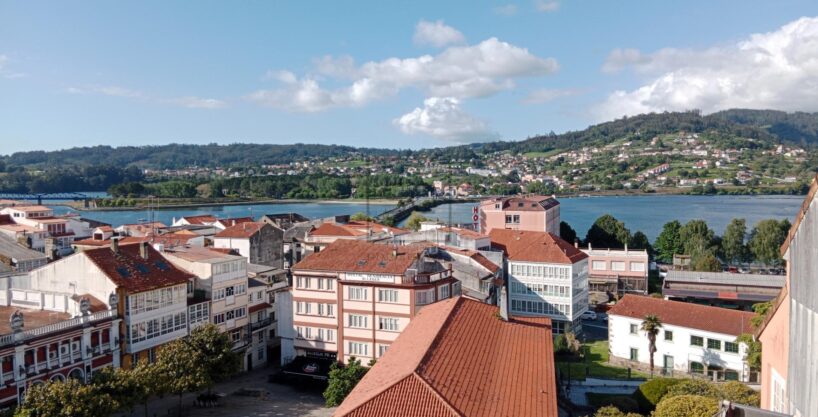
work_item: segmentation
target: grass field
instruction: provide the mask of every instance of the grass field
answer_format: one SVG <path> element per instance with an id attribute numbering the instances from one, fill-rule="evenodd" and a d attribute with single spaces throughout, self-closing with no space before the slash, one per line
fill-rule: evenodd
<path id="1" fill-rule="evenodd" d="M 618 379 L 626 379 L 628 376 L 628 369 L 615 366 L 608 364 L 608 340 L 602 340 L 582 345 L 586 352 L 586 362 L 557 362 L 558 369 L 567 377 L 570 371 L 570 378 L 576 380 L 584 380 L 586 373 L 586 365 L 588 368 L 589 376 L 592 377 Z M 648 377 L 645 374 L 635 371 L 631 371 L 631 379 L 644 379 Z"/>
<path id="2" fill-rule="evenodd" d="M 523 154 L 524 157 L 529 158 L 547 158 L 558 154 L 565 151 L 566 150 L 560 149 L 556 149 L 551 151 L 543 152 L 528 152 Z"/>

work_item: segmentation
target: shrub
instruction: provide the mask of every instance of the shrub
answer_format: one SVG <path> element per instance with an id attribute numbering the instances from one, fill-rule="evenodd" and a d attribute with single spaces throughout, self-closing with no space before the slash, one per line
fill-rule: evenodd
<path id="1" fill-rule="evenodd" d="M 723 384 L 719 387 L 721 392 L 721 398 L 735 403 L 757 407 L 760 405 L 760 397 L 759 393 L 753 390 L 753 389 L 742 383 L 737 381 L 731 381 Z"/>
<path id="2" fill-rule="evenodd" d="M 597 411 L 594 415 L 594 417 L 642 417 L 642 415 L 635 413 L 625 413 L 621 411 L 617 408 L 613 406 L 607 406 L 599 409 Z"/>
<path id="3" fill-rule="evenodd" d="M 651 417 L 711 417 L 719 411 L 718 399 L 694 395 L 679 395 L 672 397 L 667 397 L 660 401 Z"/>
<path id="4" fill-rule="evenodd" d="M 710 381 L 699 379 L 686 379 L 669 388 L 665 396 L 667 398 L 683 395 L 692 395 L 715 398 L 721 398 L 721 392 L 718 386 Z"/>
<path id="5" fill-rule="evenodd" d="M 649 413 L 654 410 L 656 406 L 667 393 L 669 388 L 683 381 L 679 379 L 667 378 L 655 378 L 640 385 L 634 393 L 634 398 L 638 403 L 640 411 L 644 413 Z"/>
<path id="6" fill-rule="evenodd" d="M 600 394 L 596 393 L 587 393 L 588 402 L 591 406 L 596 408 L 612 406 L 624 412 L 639 412 L 639 407 L 635 399 L 629 396 L 625 395 Z"/>
<path id="7" fill-rule="evenodd" d="M 570 353 L 568 342 L 564 334 L 559 334 L 555 340 L 554 347 L 555 353 L 561 354 L 565 354 Z"/>

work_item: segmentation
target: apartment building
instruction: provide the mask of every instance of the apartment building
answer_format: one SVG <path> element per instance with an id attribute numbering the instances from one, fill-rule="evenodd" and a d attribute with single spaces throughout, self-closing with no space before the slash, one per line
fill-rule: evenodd
<path id="1" fill-rule="evenodd" d="M 525 316 L 545 316 L 552 319 L 554 334 L 570 331 L 581 333 L 581 314 L 587 310 L 589 305 L 588 280 L 588 256 L 573 245 L 550 233 L 501 229 L 493 229 L 490 234 L 493 246 L 505 253 L 507 259 L 505 268 L 509 291 L 510 313 Z"/>
<path id="2" fill-rule="evenodd" d="M 399 236 L 409 233 L 407 230 L 388 226 L 374 222 L 368 221 L 356 221 L 350 220 L 350 216 L 346 215 L 342 216 L 336 216 L 333 221 L 328 221 L 318 225 L 307 233 L 302 243 L 304 253 L 302 257 L 307 256 L 308 254 L 320 252 L 321 250 L 337 240 L 363 240 L 373 242 L 389 241 Z"/>
<path id="3" fill-rule="evenodd" d="M 525 231 L 546 232 L 559 235 L 560 215 L 560 205 L 555 197 L 539 196 L 513 196 L 480 201 L 479 210 L 480 233 L 487 234 L 496 229 L 507 229 Z"/>
<path id="4" fill-rule="evenodd" d="M 255 264 L 271 266 L 278 268 L 283 268 L 283 231 L 272 225 L 260 222 L 245 222 L 228 227 L 213 236 L 213 247 L 224 249 L 234 249 L 242 256 L 246 257 L 250 263 Z"/>
<path id="5" fill-rule="evenodd" d="M 818 176 L 816 176 L 782 247 L 782 253 L 787 266 L 786 280 L 765 321 L 756 333 L 763 346 L 761 370 L 762 376 L 761 405 L 764 409 L 803 417 L 818 415 L 818 398 L 815 394 L 815 388 L 818 384 L 818 300 L 818 259 L 815 252 L 818 244 Z"/>
<path id="6" fill-rule="evenodd" d="M 647 369 L 650 359 L 648 338 L 640 327 L 646 315 L 656 315 L 663 324 L 657 338 L 654 358 L 656 371 L 668 375 L 697 375 L 718 380 L 737 380 L 745 382 L 758 382 L 757 374 L 751 371 L 744 358 L 746 354 L 746 345 L 736 342 L 736 337 L 753 331 L 750 321 L 754 313 L 628 294 L 608 311 L 609 341 L 611 362 Z"/>
<path id="7" fill-rule="evenodd" d="M 30 271 L 46 264 L 48 259 L 43 253 L 27 248 L 19 244 L 7 236 L 0 234 L 0 265 L 5 265 L 10 270 L 20 273 Z"/>
<path id="8" fill-rule="evenodd" d="M 187 297 L 188 283 L 194 280 L 194 276 L 174 266 L 146 242 L 130 245 L 120 246 L 117 240 L 112 240 L 110 247 L 91 249 L 67 257 L 30 272 L 30 289 L 87 295 L 99 300 L 110 300 L 112 295 L 116 295 L 118 315 L 123 318 L 118 338 L 122 344 L 122 367 L 129 367 L 141 359 L 154 360 L 157 347 L 188 334 L 188 314 Z"/>
<path id="9" fill-rule="evenodd" d="M 291 291 L 293 306 L 294 346 L 297 356 L 328 359 L 346 362 L 353 356 L 361 359 L 364 363 L 382 356 L 422 307 L 461 294 L 461 285 L 452 275 L 451 270 L 428 255 L 438 248 L 426 245 L 394 246 L 355 240 L 339 239 L 321 251 L 308 257 L 293 267 L 293 287 Z"/>
<path id="10" fill-rule="evenodd" d="M 8 236 L 29 248 L 45 253 L 49 259 L 65 256 L 73 251 L 71 244 L 75 234 L 68 226 L 68 220 L 61 217 L 55 217 L 52 209 L 44 206 L 32 205 L 7 207 L 0 210 L 0 215 L 7 215 L 12 220 L 0 226 L 0 232 Z"/>
<path id="11" fill-rule="evenodd" d="M 581 251 L 588 255 L 589 271 L 589 290 L 593 293 L 621 296 L 627 293 L 634 293 L 644 295 L 648 293 L 649 255 L 646 250 L 623 249 L 594 248 L 590 245 Z"/>

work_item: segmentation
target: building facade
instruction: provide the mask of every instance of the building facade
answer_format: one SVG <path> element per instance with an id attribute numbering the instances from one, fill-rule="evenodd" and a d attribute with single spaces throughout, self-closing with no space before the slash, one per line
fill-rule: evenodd
<path id="1" fill-rule="evenodd" d="M 505 252 L 507 259 L 505 269 L 508 286 L 509 309 L 512 314 L 524 316 L 548 316 L 553 322 L 553 332 L 557 334 L 569 331 L 581 333 L 581 314 L 588 310 L 589 299 L 588 284 L 588 256 L 573 245 L 566 242 L 551 233 L 494 229 L 490 234 L 493 246 Z"/>
<path id="2" fill-rule="evenodd" d="M 240 255 L 245 257 L 253 264 L 265 265 L 279 268 L 283 268 L 283 231 L 275 226 L 260 222 L 244 222 L 226 228 L 213 236 L 213 246 L 216 248 L 236 250 Z"/>
<path id="3" fill-rule="evenodd" d="M 649 257 L 646 250 L 619 249 L 610 249 L 594 248 L 590 246 L 582 251 L 588 255 L 589 271 L 589 290 L 593 293 L 621 296 L 627 293 L 632 293 L 646 295 L 648 291 Z"/>
<path id="4" fill-rule="evenodd" d="M 492 230 L 505 229 L 525 231 L 546 232 L 559 235 L 560 215 L 560 205 L 555 197 L 537 196 L 514 196 L 485 200 L 480 202 L 479 211 L 480 233 L 489 234 Z"/>
<path id="5" fill-rule="evenodd" d="M 293 313 L 294 347 L 297 356 L 316 356 L 346 362 L 353 356 L 361 359 L 363 363 L 381 357 L 422 307 L 461 294 L 460 284 L 443 265 L 429 257 L 427 251 L 436 249 L 425 245 L 394 246 L 344 239 L 330 244 L 326 249 L 310 256 L 293 267 L 292 309 Z"/>
<path id="6" fill-rule="evenodd" d="M 735 341 L 741 334 L 752 332 L 750 321 L 753 313 L 627 294 L 608 313 L 609 345 L 611 361 L 647 369 L 650 358 L 648 337 L 640 328 L 646 315 L 656 315 L 662 323 L 656 342 L 654 357 L 655 371 L 668 375 L 681 375 L 698 376 L 719 380 L 736 380 L 746 382 L 758 382 L 758 375 L 750 369 L 745 360 L 747 345 Z"/>

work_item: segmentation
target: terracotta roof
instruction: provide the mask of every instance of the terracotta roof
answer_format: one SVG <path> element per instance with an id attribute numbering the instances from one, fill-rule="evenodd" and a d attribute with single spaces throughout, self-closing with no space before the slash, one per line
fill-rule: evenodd
<path id="1" fill-rule="evenodd" d="M 384 355 L 366 375 L 337 410 L 333 416 L 365 417 L 436 416 L 503 417 L 557 416 L 557 403 L 551 322 L 546 318 L 504 321 L 496 317 L 497 307 L 462 297 L 447 300 L 424 307 Z"/>
<path id="2" fill-rule="evenodd" d="M 488 238 L 489 236 L 469 229 L 453 227 L 443 227 L 438 230 L 445 232 L 452 232 L 458 235 L 463 237 L 467 237 L 473 239 Z"/>
<path id="3" fill-rule="evenodd" d="M 81 253 L 90 259 L 108 278 L 118 286 L 131 293 L 147 291 L 159 288 L 186 283 L 194 276 L 176 267 L 149 245 L 146 245 L 147 259 L 143 259 L 140 255 L 140 245 L 120 246 L 117 255 L 109 248 L 103 248 L 88 250 Z"/>
<path id="4" fill-rule="evenodd" d="M 217 221 L 216 217 L 212 215 L 199 215 L 195 216 L 186 216 L 181 218 L 185 220 L 190 224 L 198 225 L 211 224 Z"/>
<path id="5" fill-rule="evenodd" d="M 341 271 L 346 272 L 364 272 L 390 274 L 404 274 L 413 264 L 428 245 L 412 245 L 395 247 L 387 245 L 355 240 L 339 239 L 329 245 L 324 249 L 307 257 L 292 268 L 294 271 L 307 270 Z M 393 256 L 395 249 L 397 254 Z"/>
<path id="6" fill-rule="evenodd" d="M 12 331 L 9 319 L 14 312 L 18 310 L 23 313 L 24 319 L 24 330 L 30 330 L 61 322 L 66 321 L 71 319 L 71 315 L 66 313 L 43 310 L 21 308 L 12 306 L 0 306 L 0 331 L 0 335 L 12 334 Z"/>
<path id="7" fill-rule="evenodd" d="M 109 308 L 107 304 L 101 301 L 92 295 L 87 293 L 85 294 L 75 294 L 71 296 L 72 300 L 78 303 L 80 302 L 82 298 L 86 298 L 89 300 L 90 308 L 90 312 L 93 313 L 108 310 Z"/>
<path id="8" fill-rule="evenodd" d="M 315 229 L 308 233 L 312 236 L 363 236 L 367 235 L 367 229 L 370 228 L 373 233 L 390 233 L 394 235 L 399 235 L 409 233 L 406 230 L 388 226 L 374 222 L 358 221 L 352 221 L 345 223 L 324 222 Z"/>
<path id="9" fill-rule="evenodd" d="M 158 243 L 163 244 L 167 246 L 177 246 L 186 244 L 192 239 L 200 237 L 199 235 L 187 233 L 177 232 L 172 233 L 168 233 L 160 235 L 149 235 L 148 238 L 152 243 Z"/>
<path id="10" fill-rule="evenodd" d="M 248 238 L 259 232 L 265 224 L 261 222 L 245 222 L 228 227 L 214 236 L 216 238 Z"/>
<path id="11" fill-rule="evenodd" d="M 114 232 L 114 229 L 110 226 L 101 226 L 97 228 L 97 229 L 102 232 Z"/>
<path id="12" fill-rule="evenodd" d="M 502 210 L 523 211 L 545 211 L 560 204 L 558 200 L 551 196 L 514 196 L 482 201 L 480 205 L 494 205 L 500 202 Z"/>
<path id="13" fill-rule="evenodd" d="M 818 192 L 818 174 L 816 174 L 812 181 L 809 192 L 805 198 L 797 215 L 781 248 L 781 252 L 782 256 L 786 253 L 791 241 L 794 237 L 804 217 L 807 213 L 812 202 Z"/>
<path id="14" fill-rule="evenodd" d="M 4 214 L 0 214 L 0 225 L 13 224 L 14 224 L 14 222 L 11 216 L 12 215 Z"/>
<path id="15" fill-rule="evenodd" d="M 98 240 L 91 238 L 80 240 L 72 241 L 73 245 L 80 246 L 108 247 L 110 247 L 111 243 L 111 239 Z M 130 245 L 148 241 L 149 238 L 145 237 L 132 237 L 128 236 L 123 238 L 118 238 L 118 242 L 120 246 L 126 245 Z"/>
<path id="16" fill-rule="evenodd" d="M 515 261 L 572 264 L 589 257 L 585 253 L 553 234 L 547 232 L 519 231 L 504 229 L 492 229 L 490 235 L 493 245 L 503 250 L 509 259 Z"/>
<path id="17" fill-rule="evenodd" d="M 749 321 L 755 313 L 696 304 L 637 295 L 627 294 L 614 306 L 608 311 L 608 315 L 617 315 L 640 319 L 650 314 L 656 315 L 662 323 L 717 333 L 739 336 L 744 333 L 752 333 L 753 329 Z"/>
<path id="18" fill-rule="evenodd" d="M 255 220 L 251 217 L 241 217 L 237 218 L 230 218 L 220 219 L 215 223 L 218 223 L 226 227 L 229 227 L 235 225 L 233 224 L 238 224 L 250 222 L 252 222 Z"/>
<path id="19" fill-rule="evenodd" d="M 23 212 L 34 212 L 49 211 L 53 210 L 48 207 L 40 205 L 26 205 L 22 206 L 15 206 L 11 207 L 12 209 Z"/>

